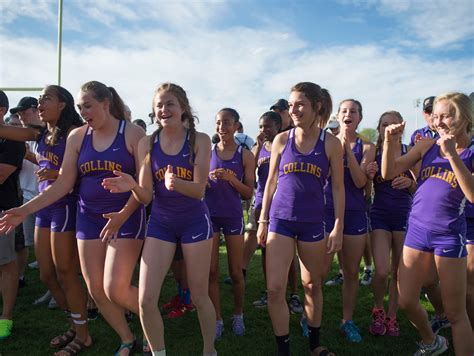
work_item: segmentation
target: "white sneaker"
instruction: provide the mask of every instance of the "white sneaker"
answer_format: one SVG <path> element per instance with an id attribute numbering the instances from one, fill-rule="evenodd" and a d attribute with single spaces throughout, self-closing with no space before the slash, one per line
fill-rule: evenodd
<path id="1" fill-rule="evenodd" d="M 52 297 L 49 302 L 48 305 L 48 309 L 57 309 L 58 307 L 58 305 L 54 298 Z"/>
<path id="2" fill-rule="evenodd" d="M 29 268 L 34 269 L 39 269 L 39 265 L 38 261 L 35 261 L 28 264 L 28 266 Z"/>
<path id="3" fill-rule="evenodd" d="M 50 291 L 48 290 L 45 294 L 38 298 L 33 302 L 33 305 L 38 305 L 43 304 L 49 302 L 52 297 Z"/>

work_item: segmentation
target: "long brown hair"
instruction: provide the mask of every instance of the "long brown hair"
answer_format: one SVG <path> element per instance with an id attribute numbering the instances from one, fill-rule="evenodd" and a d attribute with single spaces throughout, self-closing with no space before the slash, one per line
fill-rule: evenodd
<path id="1" fill-rule="evenodd" d="M 85 93 L 90 92 L 95 100 L 100 102 L 109 101 L 109 111 L 111 115 L 120 120 L 124 120 L 125 116 L 125 106 L 123 101 L 117 92 L 113 87 L 108 87 L 104 84 L 100 82 L 96 81 L 91 81 L 86 83 L 81 86 L 81 91 Z"/>
<path id="2" fill-rule="evenodd" d="M 291 92 L 300 92 L 304 94 L 308 99 L 311 103 L 313 110 L 316 111 L 317 109 L 317 102 L 321 103 L 321 107 L 319 109 L 317 113 L 320 119 L 318 123 L 319 128 L 323 129 L 326 125 L 332 111 L 332 100 L 329 91 L 312 82 L 301 82 L 291 87 Z"/>
<path id="3" fill-rule="evenodd" d="M 387 115 L 391 115 L 396 117 L 399 119 L 399 123 L 401 123 L 403 122 L 403 118 L 401 114 L 397 111 L 391 110 L 393 111 L 387 111 L 383 113 L 380 117 L 378 121 L 377 127 L 376 129 L 379 134 L 378 135 L 377 141 L 376 144 L 376 149 L 377 151 L 381 148 L 383 143 L 383 139 L 384 139 L 382 135 L 380 135 L 379 131 L 381 123 L 383 117 Z"/>

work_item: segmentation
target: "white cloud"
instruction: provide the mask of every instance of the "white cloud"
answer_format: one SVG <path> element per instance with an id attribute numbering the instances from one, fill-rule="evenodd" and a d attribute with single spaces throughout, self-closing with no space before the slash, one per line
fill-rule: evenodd
<path id="1" fill-rule="evenodd" d="M 0 0 L 0 26 L 4 27 L 13 22 L 16 18 L 24 16 L 40 20 L 49 21 L 55 19 L 57 15 L 57 0 Z M 56 9 L 54 6 L 56 3 Z"/>

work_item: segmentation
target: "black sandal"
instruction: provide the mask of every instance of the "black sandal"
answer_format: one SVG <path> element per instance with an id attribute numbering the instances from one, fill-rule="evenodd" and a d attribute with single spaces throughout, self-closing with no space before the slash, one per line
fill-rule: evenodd
<path id="1" fill-rule="evenodd" d="M 74 339 L 65 347 L 53 355 L 58 356 L 63 356 L 61 355 L 70 356 L 76 355 L 85 350 L 91 346 L 92 346 L 92 342 L 90 345 L 85 345 L 83 342 L 76 338 L 77 339 Z"/>
<path id="2" fill-rule="evenodd" d="M 76 338 L 76 331 L 72 329 L 68 329 L 66 332 L 53 338 L 50 342 L 50 346 L 54 348 L 63 348 Z"/>

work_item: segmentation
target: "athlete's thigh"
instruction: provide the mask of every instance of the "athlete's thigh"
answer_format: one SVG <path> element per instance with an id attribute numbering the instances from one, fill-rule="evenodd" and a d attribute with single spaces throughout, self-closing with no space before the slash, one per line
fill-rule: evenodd
<path id="1" fill-rule="evenodd" d="M 188 283 L 190 289 L 192 294 L 201 295 L 207 295 L 208 293 L 209 274 L 210 270 L 212 247 L 213 249 L 213 241 L 210 239 L 192 243 L 187 243 L 182 245 Z"/>
<path id="2" fill-rule="evenodd" d="M 112 241 L 108 244 L 106 254 L 104 270 L 104 284 L 112 283 L 117 286 L 117 285 L 125 288 L 129 287 L 137 261 L 143 245 L 143 240 L 137 239 L 132 239 L 120 238 Z"/>
<path id="3" fill-rule="evenodd" d="M 78 254 L 77 241 L 74 231 L 70 231 L 66 232 L 51 232 L 51 243 L 52 255 L 56 268 L 63 271 L 78 270 L 79 268 L 79 261 Z"/>
<path id="4" fill-rule="evenodd" d="M 432 271 L 434 258 L 432 253 L 417 250 L 407 246 L 403 246 L 402 256 L 400 260 L 398 276 L 398 287 L 400 295 L 412 299 L 418 299 L 422 287 L 426 281 L 428 276 Z"/>
<path id="5" fill-rule="evenodd" d="M 405 231 L 392 231 L 392 268 L 396 271 L 400 262 L 400 259 L 402 254 L 404 241 L 405 239 Z"/>
<path id="6" fill-rule="evenodd" d="M 227 254 L 229 269 L 242 269 L 243 258 L 244 244 L 244 240 L 243 235 L 230 235 L 225 237 L 226 246 L 227 250 Z"/>
<path id="7" fill-rule="evenodd" d="M 320 283 L 322 278 L 325 274 L 325 266 L 327 265 L 329 257 L 327 253 L 327 238 L 322 239 L 322 240 L 315 242 L 297 241 L 297 249 L 300 262 L 301 274 L 302 282 L 307 283 L 314 282 L 317 278 Z"/>
<path id="8" fill-rule="evenodd" d="M 440 281 L 440 283 L 442 298 L 445 309 L 451 308 L 458 309 L 465 308 L 466 294 L 467 268 L 466 257 L 460 258 L 444 257 L 435 255 L 435 261 Z"/>
<path id="9" fill-rule="evenodd" d="M 390 270 L 390 255 L 392 243 L 392 233 L 388 231 L 381 229 L 377 229 L 370 232 L 371 239 L 371 243 L 372 253 L 376 269 L 382 270 Z"/>
<path id="10" fill-rule="evenodd" d="M 343 261 L 343 268 L 346 270 L 351 270 L 358 271 L 361 259 L 363 255 L 367 239 L 367 234 L 362 235 L 343 235 L 342 257 Z"/>
<path id="11" fill-rule="evenodd" d="M 295 245 L 295 238 L 290 237 L 272 232 L 269 231 L 266 244 L 266 272 L 267 284 L 269 288 L 274 287 L 286 287 L 287 278 L 291 263 L 294 257 Z"/>
<path id="12" fill-rule="evenodd" d="M 43 228 L 36 226 L 35 229 L 35 238 L 34 236 L 35 244 L 35 254 L 41 268 L 53 268 L 53 263 L 51 247 L 51 232 L 49 228 Z"/>
<path id="13" fill-rule="evenodd" d="M 472 244 L 467 244 L 466 247 L 468 252 L 467 261 L 467 271 L 468 277 L 467 275 L 468 282 L 468 286 L 472 289 L 474 289 L 474 245 Z"/>
<path id="14" fill-rule="evenodd" d="M 81 268 L 85 280 L 89 290 L 92 293 L 93 288 L 99 288 L 103 289 L 104 270 L 107 245 L 99 239 L 89 240 L 85 240 L 77 239 L 77 243 Z"/>
<path id="15" fill-rule="evenodd" d="M 210 266 L 211 266 L 210 270 L 213 271 L 217 271 L 219 268 L 219 256 L 220 236 L 220 232 L 215 232 L 212 236 L 212 245 L 211 262 Z"/>

